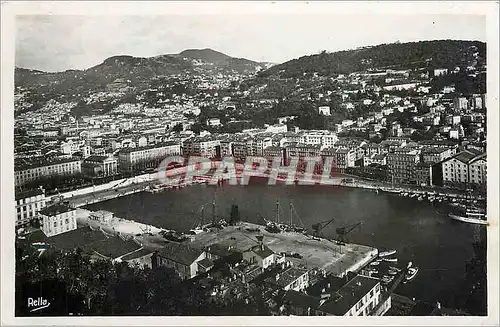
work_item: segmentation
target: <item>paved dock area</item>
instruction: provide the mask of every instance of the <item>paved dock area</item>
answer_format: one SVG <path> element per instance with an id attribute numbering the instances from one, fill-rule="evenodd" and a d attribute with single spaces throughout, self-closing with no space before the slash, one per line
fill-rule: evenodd
<path id="1" fill-rule="evenodd" d="M 216 243 L 226 246 L 232 246 L 240 251 L 244 251 L 257 244 L 256 236 L 260 234 L 264 236 L 263 241 L 268 247 L 276 253 L 286 252 L 287 253 L 299 253 L 303 258 L 287 258 L 311 268 L 319 268 L 338 276 L 342 276 L 349 271 L 354 271 L 365 265 L 376 257 L 377 253 L 377 249 L 366 246 L 354 244 L 348 244 L 340 246 L 334 242 L 323 239 L 318 240 L 299 233 L 280 233 L 276 234 L 265 231 L 264 226 L 243 222 L 240 225 L 227 227 L 221 230 L 201 233 L 195 236 L 190 246 L 201 247 Z M 256 228 L 260 228 L 260 232 L 254 231 L 248 231 Z"/>

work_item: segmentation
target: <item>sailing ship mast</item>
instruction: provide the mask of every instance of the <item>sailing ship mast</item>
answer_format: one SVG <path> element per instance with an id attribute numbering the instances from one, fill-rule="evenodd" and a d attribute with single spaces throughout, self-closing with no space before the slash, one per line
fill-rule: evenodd
<path id="1" fill-rule="evenodd" d="M 279 223 L 279 212 L 280 206 L 279 199 L 277 199 L 276 204 L 277 209 L 276 210 L 276 222 Z"/>
<path id="2" fill-rule="evenodd" d="M 214 195 L 212 203 L 212 225 L 215 225 L 216 221 L 215 217 L 215 213 L 216 201 L 215 195 Z"/>
<path id="3" fill-rule="evenodd" d="M 201 210 L 201 220 L 200 227 L 203 228 L 204 222 L 204 211 L 205 205 L 202 205 Z"/>

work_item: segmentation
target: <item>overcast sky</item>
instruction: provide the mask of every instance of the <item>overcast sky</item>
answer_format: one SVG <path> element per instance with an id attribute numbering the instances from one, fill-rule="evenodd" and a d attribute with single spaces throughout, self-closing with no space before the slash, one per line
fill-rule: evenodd
<path id="1" fill-rule="evenodd" d="M 70 16 L 66 15 L 18 16 L 16 40 L 16 66 L 49 71 L 62 71 L 68 69 L 85 69 L 98 64 L 108 57 L 122 54 L 146 57 L 162 54 L 176 53 L 189 48 L 211 48 L 235 57 L 242 57 L 257 61 L 279 63 L 308 54 L 318 53 L 323 50 L 334 51 L 384 43 L 442 39 L 478 40 L 486 42 L 486 28 L 484 16 L 472 15 L 358 15 L 272 15 L 230 15 L 157 16 Z"/>

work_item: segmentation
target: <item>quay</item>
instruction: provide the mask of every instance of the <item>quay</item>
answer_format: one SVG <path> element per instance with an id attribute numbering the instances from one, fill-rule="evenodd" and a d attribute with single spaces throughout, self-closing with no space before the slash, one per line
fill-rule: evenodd
<path id="1" fill-rule="evenodd" d="M 244 251 L 259 243 L 256 238 L 257 235 L 262 235 L 264 244 L 276 253 L 299 253 L 303 258 L 287 257 L 287 259 L 303 265 L 309 268 L 316 268 L 321 269 L 336 276 L 342 277 L 348 272 L 353 272 L 358 270 L 374 259 L 378 254 L 378 250 L 372 247 L 355 244 L 351 244 L 339 245 L 332 241 L 322 238 L 314 238 L 299 233 L 291 232 L 273 233 L 267 232 L 263 226 L 246 222 L 242 222 L 237 225 L 225 227 L 224 229 L 205 232 L 195 235 L 193 240 L 190 245 L 196 247 L 202 248 L 211 244 L 217 243 L 227 247 L 231 247 L 240 251 Z"/>
<path id="2" fill-rule="evenodd" d="M 340 245 L 333 241 L 323 238 L 313 238 L 309 235 L 293 232 L 271 233 L 266 231 L 264 226 L 246 222 L 241 222 L 234 226 L 228 226 L 221 229 L 213 228 L 198 234 L 190 236 L 186 242 L 193 247 L 202 249 L 216 243 L 224 247 L 231 248 L 243 252 L 258 244 L 257 235 L 262 235 L 264 244 L 276 253 L 286 253 L 287 259 L 310 268 L 321 269 L 336 276 L 341 277 L 348 272 L 354 272 L 359 270 L 377 257 L 379 251 L 375 248 L 362 245 L 347 243 Z M 109 218 L 103 219 L 91 219 L 94 212 L 79 208 L 77 212 L 77 222 L 79 226 L 88 226 L 94 230 L 98 230 L 110 235 L 119 235 L 136 239 L 141 245 L 145 245 L 151 248 L 160 248 L 165 244 L 165 240 L 159 233 L 164 229 L 130 220 L 114 217 L 111 212 Z M 293 253 L 299 254 L 300 257 L 289 256 Z"/>

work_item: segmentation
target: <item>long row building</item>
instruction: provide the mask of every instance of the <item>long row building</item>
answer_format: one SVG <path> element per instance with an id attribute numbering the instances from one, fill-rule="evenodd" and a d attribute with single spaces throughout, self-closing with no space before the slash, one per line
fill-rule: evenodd
<path id="1" fill-rule="evenodd" d="M 301 133 L 259 134 L 214 135 L 179 138 L 169 141 L 137 147 L 126 147 L 104 155 L 92 155 L 85 158 L 73 157 L 46 162 L 16 164 L 15 181 L 18 186 L 52 175 L 72 175 L 82 173 L 87 176 L 111 176 L 121 172 L 139 173 L 144 170 L 157 168 L 164 158 L 171 156 L 201 156 L 209 158 L 221 158 L 229 156 L 241 161 L 252 156 L 266 157 L 270 160 L 279 157 L 282 165 L 288 165 L 294 158 L 319 157 L 332 160 L 333 169 L 337 172 L 345 172 L 355 168 L 360 168 L 369 171 L 373 169 L 383 171 L 384 179 L 395 184 L 412 184 L 424 186 L 441 186 L 461 188 L 484 188 L 486 181 L 486 157 L 480 149 L 474 147 L 464 150 L 453 144 L 438 142 L 421 142 L 417 144 L 404 137 L 391 137 L 377 144 L 359 138 L 351 137 L 338 138 L 335 133 L 328 131 L 306 131 Z"/>

